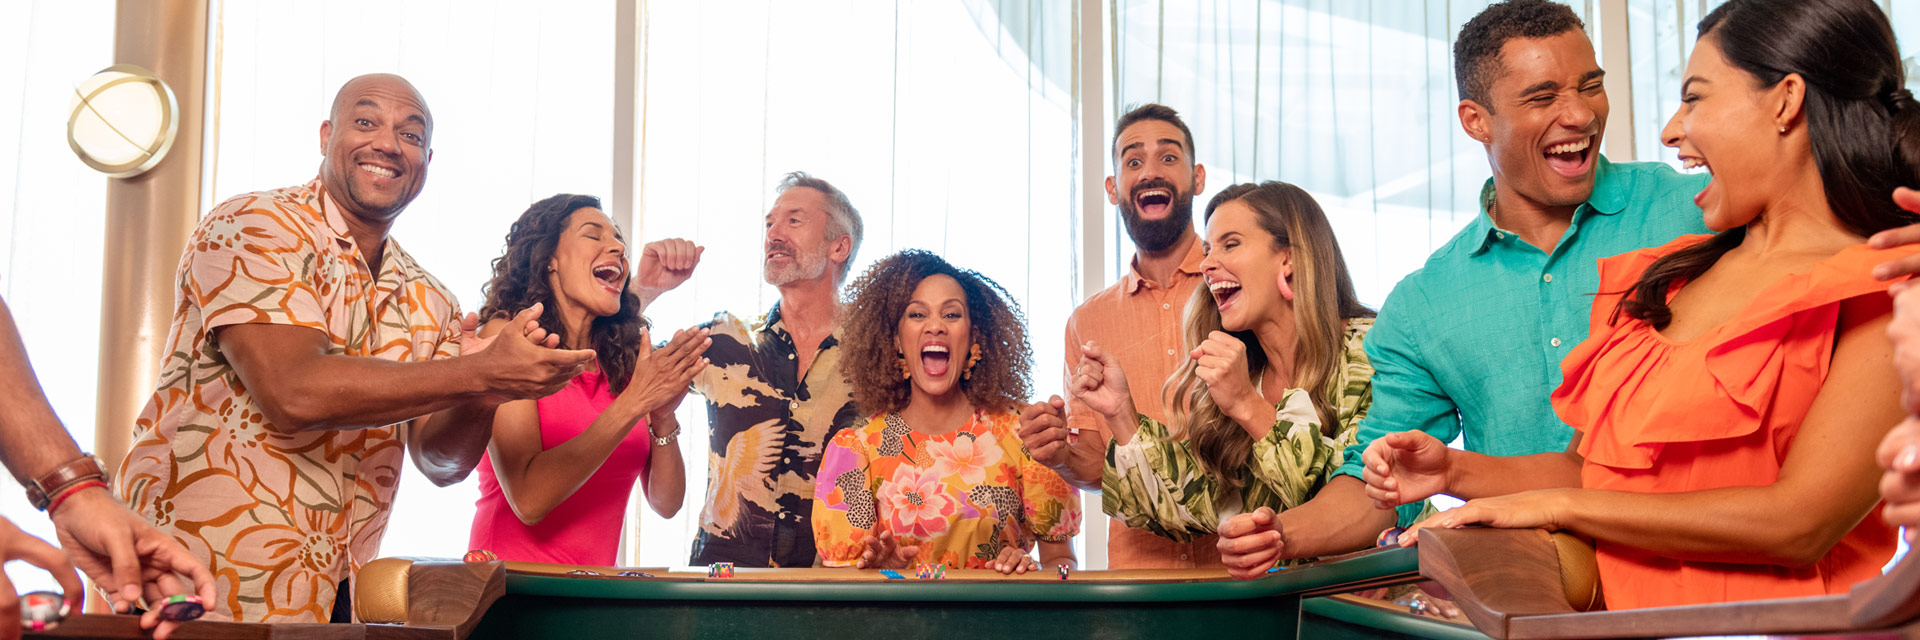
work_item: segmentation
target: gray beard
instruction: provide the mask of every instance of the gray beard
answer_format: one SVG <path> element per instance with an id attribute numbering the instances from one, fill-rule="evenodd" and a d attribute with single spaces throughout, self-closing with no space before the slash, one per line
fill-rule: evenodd
<path id="1" fill-rule="evenodd" d="M 778 266 L 763 262 L 763 275 L 766 282 L 777 287 L 797 281 L 822 277 L 829 263 L 824 246 L 821 251 L 811 255 L 799 254 L 794 264 Z"/>

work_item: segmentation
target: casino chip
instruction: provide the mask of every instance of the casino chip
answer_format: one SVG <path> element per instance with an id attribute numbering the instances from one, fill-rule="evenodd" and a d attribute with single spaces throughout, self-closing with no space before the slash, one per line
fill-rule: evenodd
<path id="1" fill-rule="evenodd" d="M 21 625 L 23 629 L 36 632 L 54 629 L 68 616 L 70 610 L 62 594 L 49 591 L 33 591 L 21 596 L 20 604 L 21 618 Z"/>
<path id="2" fill-rule="evenodd" d="M 574 569 L 567 572 L 567 575 L 586 576 L 603 576 L 604 574 L 594 571 L 582 569 Z"/>
<path id="3" fill-rule="evenodd" d="M 1069 565 L 1061 564 L 1057 566 L 1059 579 L 1064 581 L 1069 579 Z"/>
<path id="4" fill-rule="evenodd" d="M 475 549 L 467 552 L 463 558 L 464 562 L 489 562 L 498 560 L 497 555 L 490 551 L 482 549 Z"/>
<path id="5" fill-rule="evenodd" d="M 206 610 L 203 600 L 196 595 L 173 595 L 157 604 L 162 619 L 181 622 L 194 620 L 200 618 Z"/>
<path id="6" fill-rule="evenodd" d="M 1398 546 L 1398 541 L 1400 536 L 1405 533 L 1405 529 L 1397 526 L 1385 530 L 1380 533 L 1376 541 L 1376 547 Z"/>

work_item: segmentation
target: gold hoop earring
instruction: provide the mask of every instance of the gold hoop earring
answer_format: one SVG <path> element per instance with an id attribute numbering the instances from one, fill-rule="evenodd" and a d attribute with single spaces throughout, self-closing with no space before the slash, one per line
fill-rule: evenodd
<path id="1" fill-rule="evenodd" d="M 970 380 L 973 369 L 981 359 L 982 353 L 981 347 L 977 344 L 971 346 L 970 351 L 970 358 L 965 372 L 963 372 L 963 379 Z"/>

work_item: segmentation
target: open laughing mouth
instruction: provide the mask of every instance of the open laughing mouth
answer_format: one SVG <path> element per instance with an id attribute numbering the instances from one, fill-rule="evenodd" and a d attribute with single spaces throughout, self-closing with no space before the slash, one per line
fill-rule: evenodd
<path id="1" fill-rule="evenodd" d="M 1159 186 L 1136 190 L 1133 195 L 1136 210 L 1145 217 L 1152 218 L 1159 218 L 1165 215 L 1170 208 L 1173 198 L 1174 192 L 1171 188 Z"/>
<path id="2" fill-rule="evenodd" d="M 1702 157 L 1683 155 L 1679 158 L 1684 169 L 1690 171 L 1696 169 L 1703 169 L 1711 177 L 1713 172 L 1712 168 Z M 1706 198 L 1715 185 L 1715 181 L 1710 179 L 1708 183 L 1693 199 L 1696 206 L 1704 210 Z"/>
<path id="3" fill-rule="evenodd" d="M 937 378 L 943 376 L 950 370 L 950 352 L 947 344 L 931 343 L 922 346 L 920 354 L 922 369 L 931 377 Z"/>
<path id="4" fill-rule="evenodd" d="M 625 266 L 617 262 L 607 262 L 595 266 L 592 271 L 594 278 L 600 282 L 607 290 L 618 293 L 622 290 L 625 278 Z"/>
<path id="5" fill-rule="evenodd" d="M 1241 285 L 1237 282 L 1226 280 L 1210 280 L 1207 284 L 1209 291 L 1215 299 L 1217 307 L 1224 311 L 1237 297 L 1241 290 Z"/>
<path id="6" fill-rule="evenodd" d="M 1549 167 L 1565 177 L 1579 177 L 1585 175 L 1591 167 L 1593 155 L 1592 145 L 1595 137 L 1590 135 L 1576 140 L 1566 141 L 1550 145 L 1542 151 Z"/>

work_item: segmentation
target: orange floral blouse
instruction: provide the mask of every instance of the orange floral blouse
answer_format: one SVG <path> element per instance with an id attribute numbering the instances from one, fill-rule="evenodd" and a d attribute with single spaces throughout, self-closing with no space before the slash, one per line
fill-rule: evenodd
<path id="1" fill-rule="evenodd" d="M 326 335 L 331 354 L 415 362 L 459 355 L 459 310 L 454 296 L 389 238 L 378 278 L 372 278 L 339 210 L 317 180 L 303 186 L 239 196 L 222 203 L 199 222 L 177 269 L 176 307 L 155 392 L 136 421 L 132 446 L 113 485 L 120 498 L 208 564 L 216 580 L 217 601 L 208 605 L 214 612 L 244 622 L 328 622 L 339 582 L 376 554 L 392 507 L 403 464 L 404 423 L 358 430 L 287 433 L 270 424 L 222 351 L 215 330 L 237 324 L 262 323 L 309 327 Z"/>
<path id="2" fill-rule="evenodd" d="M 830 441 L 823 456 L 815 494 L 813 522 L 815 542 L 825 566 L 853 567 L 865 549 L 866 538 L 890 530 L 901 544 L 920 547 L 916 562 L 941 563 L 957 568 L 983 568 L 1008 546 L 1031 550 L 1036 540 L 1062 543 L 1078 533 L 1082 515 L 1077 493 L 1055 472 L 1031 459 L 1014 433 L 1019 421 L 1014 413 L 975 414 L 966 425 L 949 434 L 931 436 L 915 432 L 896 414 L 874 417 L 863 427 L 844 429 Z"/>

